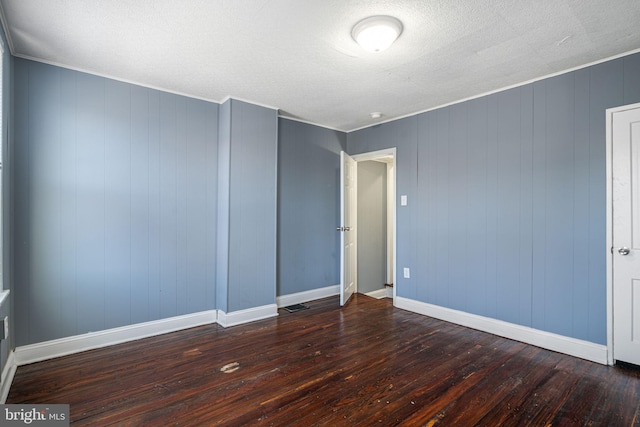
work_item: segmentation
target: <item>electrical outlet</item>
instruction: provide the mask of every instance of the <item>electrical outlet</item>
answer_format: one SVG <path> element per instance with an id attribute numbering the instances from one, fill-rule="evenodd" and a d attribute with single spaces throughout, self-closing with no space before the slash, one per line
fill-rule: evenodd
<path id="1" fill-rule="evenodd" d="M 404 268 L 403 270 L 403 274 L 404 278 L 410 278 L 410 269 L 408 268 Z"/>
<path id="2" fill-rule="evenodd" d="M 401 195 L 401 206 L 407 206 L 408 202 L 407 201 L 407 195 Z"/>

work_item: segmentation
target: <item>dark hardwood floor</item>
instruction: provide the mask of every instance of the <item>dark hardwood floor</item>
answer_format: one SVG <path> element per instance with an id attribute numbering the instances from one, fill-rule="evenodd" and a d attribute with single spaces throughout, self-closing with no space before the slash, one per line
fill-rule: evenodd
<path id="1" fill-rule="evenodd" d="M 299 426 L 325 425 L 390 426 L 640 426 L 640 372 L 632 367 L 604 366 L 393 308 L 390 300 L 377 300 L 357 294 L 345 309 L 339 309 L 337 297 L 309 303 L 310 309 L 294 313 L 280 311 L 280 317 L 226 329 L 213 324 L 19 367 L 6 403 L 70 403 L 72 425 L 166 426 L 250 425 Z"/>

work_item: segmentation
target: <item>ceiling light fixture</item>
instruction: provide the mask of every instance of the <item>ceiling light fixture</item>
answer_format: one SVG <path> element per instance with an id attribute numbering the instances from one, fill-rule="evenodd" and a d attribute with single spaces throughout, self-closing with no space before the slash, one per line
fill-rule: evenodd
<path id="1" fill-rule="evenodd" d="M 380 112 L 371 112 L 370 115 L 371 118 L 374 119 L 378 119 L 382 117 L 382 113 Z"/>
<path id="2" fill-rule="evenodd" d="M 403 28 L 402 23 L 396 18 L 389 16 L 371 16 L 360 21 L 353 27 L 352 34 L 353 39 L 365 50 L 376 53 L 387 49 L 401 35 Z"/>

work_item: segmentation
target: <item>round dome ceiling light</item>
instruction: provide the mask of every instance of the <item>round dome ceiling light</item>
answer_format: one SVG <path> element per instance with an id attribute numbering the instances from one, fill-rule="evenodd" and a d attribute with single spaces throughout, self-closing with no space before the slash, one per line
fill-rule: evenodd
<path id="1" fill-rule="evenodd" d="M 399 37 L 403 29 L 402 23 L 396 18 L 389 16 L 371 16 L 360 21 L 353 27 L 352 34 L 353 39 L 365 50 L 376 53 L 384 50 L 391 46 L 395 40 Z"/>

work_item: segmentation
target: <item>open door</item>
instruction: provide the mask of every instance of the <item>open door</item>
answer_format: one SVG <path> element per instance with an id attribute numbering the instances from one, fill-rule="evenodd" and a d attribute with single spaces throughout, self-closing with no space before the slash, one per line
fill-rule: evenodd
<path id="1" fill-rule="evenodd" d="M 357 202 L 357 162 L 342 150 L 341 155 L 340 184 L 341 182 L 341 224 L 337 229 L 341 234 L 341 249 L 340 268 L 341 274 L 340 297 L 340 302 L 341 306 L 345 305 L 356 290 L 356 209 L 355 205 Z"/>
<path id="2" fill-rule="evenodd" d="M 640 157 L 640 103 L 635 108 L 617 112 L 612 115 L 612 132 L 613 224 L 613 245 L 612 249 L 613 265 L 613 359 L 640 365 Z"/>

